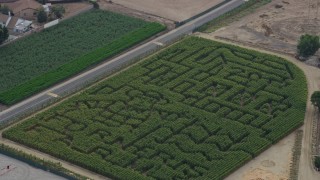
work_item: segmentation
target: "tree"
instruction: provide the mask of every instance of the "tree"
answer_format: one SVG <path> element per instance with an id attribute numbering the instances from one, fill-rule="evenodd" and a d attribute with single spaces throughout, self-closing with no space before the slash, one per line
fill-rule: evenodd
<path id="1" fill-rule="evenodd" d="M 314 164 L 315 162 L 315 167 L 319 169 L 320 169 L 320 157 L 318 156 L 315 157 L 315 161 Z"/>
<path id="2" fill-rule="evenodd" d="M 300 56 L 307 57 L 315 54 L 315 53 L 320 47 L 319 37 L 317 36 L 315 36 L 306 34 L 301 36 L 297 47 L 298 48 L 298 52 Z"/>
<path id="3" fill-rule="evenodd" d="M 10 13 L 11 11 L 7 5 L 1 5 L 0 3 L 0 13 L 4 14 L 9 15 L 9 11 Z"/>
<path id="4" fill-rule="evenodd" d="M 0 26 L 0 44 L 1 44 L 8 39 L 9 35 L 8 30 L 5 26 L 1 27 L 3 26 Z"/>
<path id="5" fill-rule="evenodd" d="M 93 6 L 95 9 L 99 9 L 100 7 L 98 3 L 97 4 L 97 0 L 90 0 L 89 2 L 93 4 Z M 110 2 L 112 2 L 111 0 Z"/>
<path id="6" fill-rule="evenodd" d="M 43 23 L 47 21 L 47 14 L 44 10 L 43 8 L 38 11 L 37 19 L 39 23 Z"/>
<path id="7" fill-rule="evenodd" d="M 311 99 L 311 101 L 313 105 L 318 107 L 320 110 L 320 91 L 316 91 L 312 94 Z"/>
<path id="8" fill-rule="evenodd" d="M 61 18 L 65 12 L 65 8 L 61 5 L 54 5 L 56 6 L 52 6 L 52 12 L 57 18 Z"/>

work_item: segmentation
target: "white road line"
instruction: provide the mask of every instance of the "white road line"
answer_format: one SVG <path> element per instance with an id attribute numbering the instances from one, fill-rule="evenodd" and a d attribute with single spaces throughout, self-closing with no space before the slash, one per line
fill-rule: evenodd
<path id="1" fill-rule="evenodd" d="M 160 46 L 164 46 L 164 44 L 160 42 L 152 42 L 155 44 Z"/>
<path id="2" fill-rule="evenodd" d="M 51 92 L 49 92 L 46 94 L 55 98 L 58 98 L 60 96 Z"/>

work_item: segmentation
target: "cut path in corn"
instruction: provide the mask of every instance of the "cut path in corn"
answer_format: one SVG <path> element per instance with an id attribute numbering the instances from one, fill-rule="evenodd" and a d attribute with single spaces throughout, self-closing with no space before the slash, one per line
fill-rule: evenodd
<path id="1" fill-rule="evenodd" d="M 308 96 L 304 124 L 301 128 L 303 129 L 303 135 L 302 144 L 301 155 L 299 163 L 299 176 L 298 176 L 300 180 L 320 180 L 320 174 L 314 169 L 313 164 L 312 158 L 314 154 L 312 150 L 313 138 L 312 139 L 313 133 L 313 126 L 315 126 L 314 121 L 316 111 L 315 107 L 311 103 L 310 98 L 313 92 L 320 90 L 320 70 L 315 67 L 307 65 L 304 63 L 295 59 L 294 57 L 286 55 L 268 51 L 262 49 L 249 46 L 219 39 L 212 35 L 204 33 L 197 33 L 197 36 L 221 42 L 238 46 L 259 51 L 264 53 L 271 54 L 284 58 L 290 62 L 291 62 L 300 68 L 305 74 L 307 80 L 308 90 Z M 290 153 L 292 152 L 287 152 Z"/>

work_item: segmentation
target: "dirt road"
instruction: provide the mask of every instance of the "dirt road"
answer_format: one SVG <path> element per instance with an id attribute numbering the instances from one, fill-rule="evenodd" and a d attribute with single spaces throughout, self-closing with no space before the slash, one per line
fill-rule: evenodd
<path id="1" fill-rule="evenodd" d="M 182 21 L 190 18 L 208 9 L 217 5 L 218 4 L 223 2 L 225 0 L 168 0 L 136 0 L 132 1 L 124 0 L 114 0 L 111 2 L 122 5 L 129 8 L 138 10 L 146 13 L 151 14 L 175 21 Z"/>
<path id="2" fill-rule="evenodd" d="M 285 55 L 264 50 L 238 44 L 225 41 L 218 39 L 216 39 L 213 35 L 201 33 L 197 33 L 198 36 L 226 43 L 244 47 L 250 49 L 256 50 L 262 52 L 279 56 L 284 58 L 291 62 L 303 70 L 305 74 L 307 79 L 308 89 L 308 96 L 306 112 L 305 117 L 305 122 L 303 128 L 304 131 L 302 143 L 302 149 L 299 168 L 299 180 L 320 180 L 320 173 L 316 172 L 313 167 L 312 156 L 312 138 L 313 120 L 315 112 L 315 107 L 310 103 L 310 98 L 313 92 L 320 89 L 320 69 L 312 66 L 306 65 L 305 63 L 301 62 L 290 56 Z"/>

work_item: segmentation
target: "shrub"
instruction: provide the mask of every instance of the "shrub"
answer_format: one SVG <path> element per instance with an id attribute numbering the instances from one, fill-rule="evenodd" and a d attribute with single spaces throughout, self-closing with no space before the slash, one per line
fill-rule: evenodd
<path id="1" fill-rule="evenodd" d="M 298 52 L 300 56 L 307 57 L 315 54 L 315 52 L 319 49 L 320 45 L 319 37 L 318 36 L 308 35 L 310 34 L 306 34 L 301 36 L 297 47 L 298 48 Z"/>

